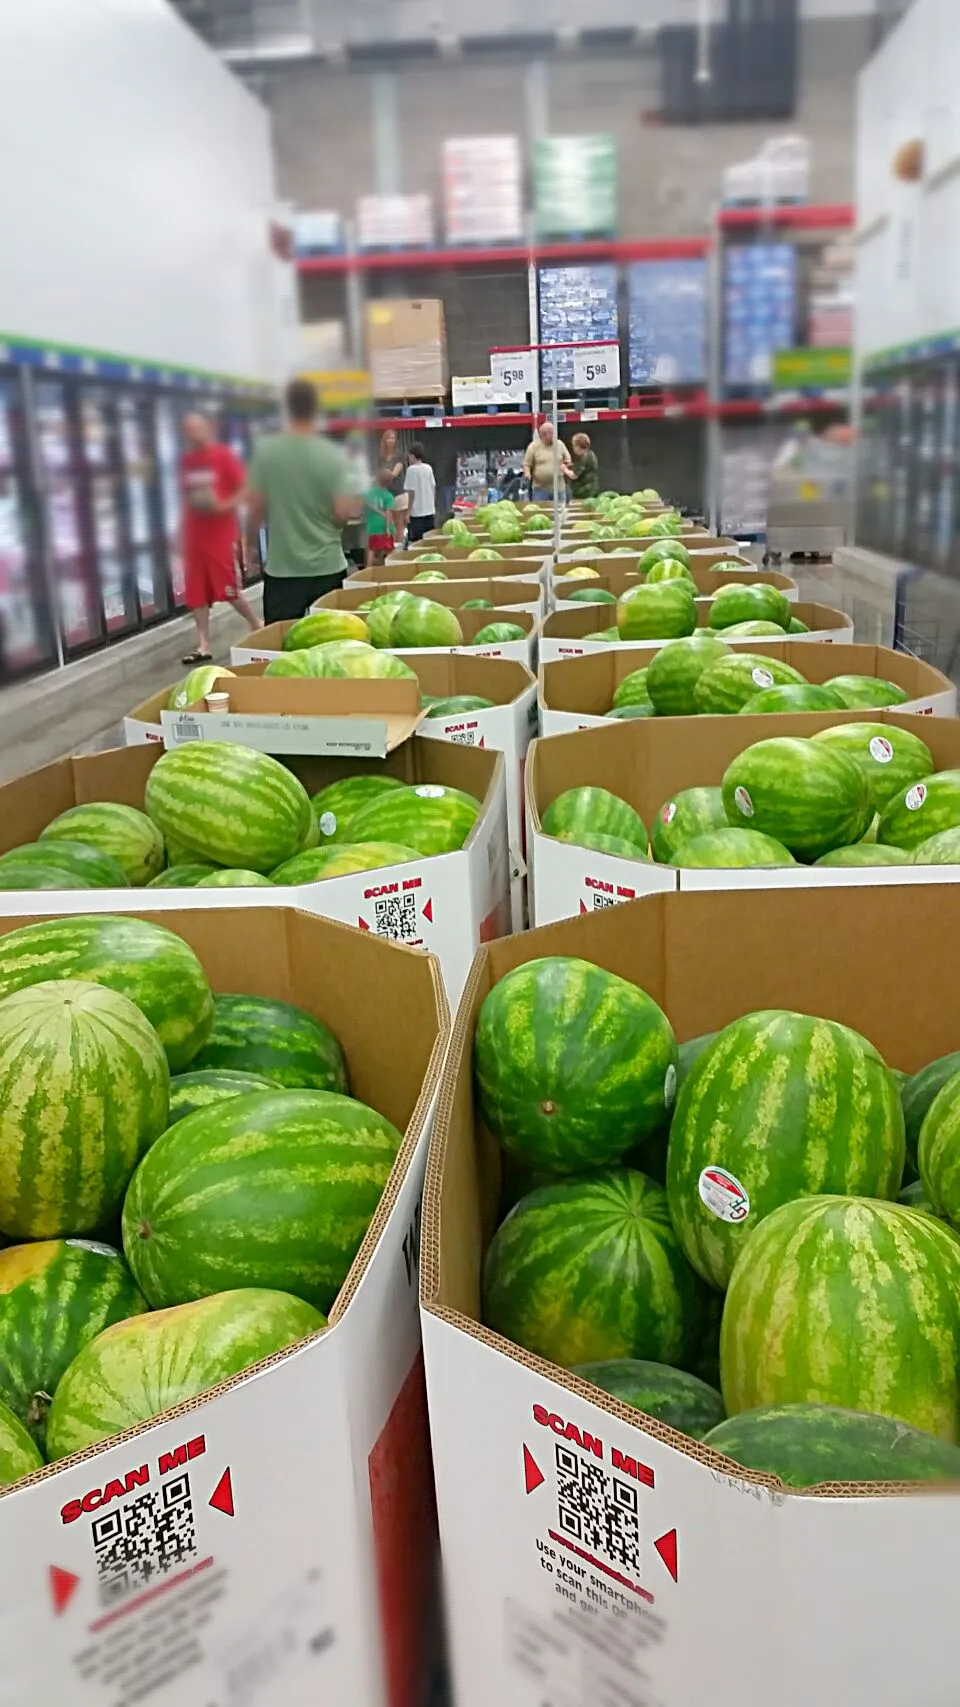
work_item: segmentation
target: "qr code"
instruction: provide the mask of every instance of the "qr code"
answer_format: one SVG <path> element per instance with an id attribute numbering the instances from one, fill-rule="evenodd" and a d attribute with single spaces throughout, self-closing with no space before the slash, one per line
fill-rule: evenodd
<path id="1" fill-rule="evenodd" d="M 465 730 L 451 733 L 449 739 L 455 744 L 476 745 L 476 731 Z"/>
<path id="2" fill-rule="evenodd" d="M 638 1492 L 635 1487 L 613 1475 L 607 1475 L 600 1466 L 580 1458 L 564 1447 L 556 1445 L 556 1456 L 558 1483 L 559 1529 L 563 1534 L 591 1552 L 601 1552 L 611 1561 L 632 1573 L 638 1573 L 640 1568 Z"/>
<path id="3" fill-rule="evenodd" d="M 101 1602 L 109 1606 L 131 1591 L 147 1588 L 156 1577 L 161 1577 L 197 1556 L 196 1532 L 188 1473 L 165 1482 L 160 1489 L 142 1494 L 133 1501 L 93 1520 L 92 1533 Z"/>
<path id="4" fill-rule="evenodd" d="M 615 901 L 613 896 L 600 892 L 594 891 L 593 898 L 593 905 L 594 909 L 615 906 Z"/>
<path id="5" fill-rule="evenodd" d="M 403 942 L 418 940 L 420 933 L 418 929 L 415 892 L 378 898 L 375 904 L 376 934 Z"/>

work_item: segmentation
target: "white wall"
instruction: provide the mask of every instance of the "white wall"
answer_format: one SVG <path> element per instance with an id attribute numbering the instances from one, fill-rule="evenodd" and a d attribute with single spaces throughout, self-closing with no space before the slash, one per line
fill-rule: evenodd
<path id="1" fill-rule="evenodd" d="M 274 379 L 283 367 L 276 267 L 267 244 L 274 195 L 269 122 L 266 112 L 162 0 L 0 0 L 0 333 L 87 346 L 137 359 L 167 362 L 259 379 Z"/>

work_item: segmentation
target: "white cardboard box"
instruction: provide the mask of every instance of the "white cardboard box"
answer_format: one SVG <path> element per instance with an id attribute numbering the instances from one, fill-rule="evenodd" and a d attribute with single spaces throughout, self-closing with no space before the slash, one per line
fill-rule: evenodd
<path id="1" fill-rule="evenodd" d="M 508 841 L 504 758 L 501 753 L 415 737 L 381 761 L 360 762 L 325 758 L 294 759 L 291 764 L 311 794 L 340 777 L 366 769 L 385 770 L 410 782 L 456 786 L 483 800 L 483 809 L 463 849 L 399 866 L 329 878 L 314 884 L 275 887 L 266 905 L 298 908 L 437 955 L 451 1001 L 456 1001 L 477 945 L 508 930 L 510 914 Z M 145 780 L 162 753 L 154 741 L 55 763 L 0 787 L 0 852 L 35 839 L 56 814 L 82 801 L 113 800 L 142 808 Z M 129 890 L 0 891 L 0 917 L 42 907 L 60 914 L 99 911 L 140 911 L 148 892 Z M 265 906 L 266 889 L 162 889 L 148 891 L 151 911 Z"/>
<path id="2" fill-rule="evenodd" d="M 445 1002 L 437 964 L 295 910 L 155 911 L 140 893 L 138 913 L 178 931 L 198 953 L 216 991 L 245 991 L 293 1001 L 333 1025 L 345 1046 L 356 1095 L 380 1108 L 407 1135 L 382 1203 L 323 1334 L 152 1424 L 3 1491 L 0 1501 L 0 1602 L 3 1606 L 3 1701 L 11 1705 L 63 1699 L 75 1707 L 112 1707 L 146 1699 L 160 1707 L 219 1707 L 250 1699 L 246 1679 L 294 1707 L 346 1701 L 389 1707 L 421 1686 L 428 1658 L 431 1484 L 416 1291 L 419 1209 L 426 1149 L 447 1033 Z M 383 1058 L 382 1013 L 402 1030 L 397 1060 Z M 0 922 L 3 934 L 28 920 L 7 914 Z"/>
<path id="3" fill-rule="evenodd" d="M 552 610 L 543 620 L 539 649 L 540 662 L 544 663 L 563 658 L 581 656 L 600 649 L 615 651 L 632 651 L 656 649 L 657 643 L 644 640 L 598 642 L 590 637 L 605 628 L 615 626 L 616 607 L 604 604 L 580 604 L 564 610 Z M 809 632 L 774 641 L 781 654 L 784 646 L 798 642 L 853 640 L 853 620 L 842 612 L 822 605 L 797 603 L 791 606 L 798 619 L 807 622 Z M 707 629 L 711 601 L 706 598 L 697 601 L 698 627 Z M 759 649 L 756 637 L 730 637 L 728 644 L 751 650 Z"/>
<path id="4" fill-rule="evenodd" d="M 956 1045 L 956 1009 L 943 1000 L 960 955 L 960 885 L 937 886 L 648 897 L 619 915 L 584 918 L 489 946 L 479 955 L 460 1008 L 444 1076 L 425 1186 L 421 1276 L 424 1343 L 456 1707 L 601 1707 L 811 1707 L 952 1707 L 956 1697 L 956 1582 L 960 1567 L 960 1491 L 863 1486 L 824 1492 L 791 1492 L 631 1410 L 569 1373 L 518 1349 L 480 1324 L 480 1265 L 491 1233 L 499 1179 L 495 1146 L 473 1119 L 471 1044 L 478 1007 L 492 984 L 517 964 L 551 953 L 585 958 L 639 984 L 664 1006 L 681 1040 L 715 1029 L 751 1008 L 784 1007 L 826 1015 L 862 1031 L 897 1069 L 912 1072 Z M 560 1483 L 587 1476 L 611 1528 L 594 1547 L 575 1540 L 570 1499 L 560 1503 Z M 618 1510 L 637 1515 L 637 1529 L 616 1520 Z"/>
<path id="5" fill-rule="evenodd" d="M 910 696 L 898 711 L 949 717 L 956 715 L 957 689 L 940 671 L 908 654 L 887 648 L 837 642 L 827 651 L 819 646 L 809 650 L 802 635 L 787 641 L 757 641 L 755 649 L 760 655 L 779 656 L 803 673 L 809 681 L 821 684 L 839 674 L 863 674 L 893 681 Z M 630 672 L 647 666 L 660 648 L 654 644 L 641 649 L 644 656 L 612 646 L 593 647 L 587 656 L 540 663 L 538 699 L 541 735 L 551 735 L 610 724 L 604 713 L 610 709 L 616 687 Z"/>
<path id="6" fill-rule="evenodd" d="M 569 594 L 579 588 L 599 587 L 620 599 L 628 589 L 636 586 L 641 578 L 635 565 L 626 560 L 616 560 L 606 569 L 600 559 L 588 559 L 587 564 L 598 571 L 597 576 L 578 579 L 567 578 L 560 563 L 551 581 L 552 609 L 577 609 L 584 601 L 570 599 Z M 742 575 L 735 576 L 717 572 L 711 567 L 693 562 L 692 573 L 698 596 L 711 597 L 734 580 L 745 585 L 768 585 L 782 591 L 792 604 L 798 600 L 798 585 L 786 575 L 756 569 L 754 565 L 745 562 Z"/>
<path id="7" fill-rule="evenodd" d="M 546 590 L 542 581 L 515 576 L 492 577 L 481 574 L 484 569 L 497 569 L 495 564 L 474 563 L 475 577 L 467 578 L 455 577 L 443 582 L 388 581 L 357 584 L 351 583 L 323 597 L 312 607 L 313 611 L 328 609 L 363 613 L 359 607 L 382 594 L 403 590 L 459 610 L 469 599 L 488 598 L 493 607 L 502 610 L 517 608 L 541 614 L 545 608 Z"/>
<path id="8" fill-rule="evenodd" d="M 505 658 L 532 667 L 536 660 L 540 618 L 530 610 L 514 606 L 506 609 L 484 609 L 458 610 L 458 617 L 464 637 L 463 644 L 450 647 L 408 648 L 391 648 L 395 655 L 411 661 L 418 657 L 462 654 L 477 657 Z M 282 650 L 282 637 L 291 624 L 273 624 L 270 628 L 248 637 L 248 644 L 231 648 L 231 665 L 268 662 Z M 525 638 L 479 646 L 469 644 L 471 638 L 494 621 L 514 623 L 525 631 Z"/>
<path id="9" fill-rule="evenodd" d="M 821 867 L 806 865 L 692 870 L 591 852 L 544 834 L 540 819 L 551 801 L 568 788 L 589 784 L 605 788 L 632 804 L 649 829 L 660 809 L 680 790 L 694 786 L 719 784 L 728 765 L 746 747 L 773 736 L 805 736 L 842 722 L 863 721 L 862 712 L 636 720 L 543 739 L 531 744 L 525 776 L 531 922 L 539 926 L 652 893 L 673 890 L 711 890 L 824 887 L 958 881 L 960 867 Z M 928 743 L 937 770 L 960 768 L 960 723 L 955 719 L 877 711 L 869 720 L 907 728 Z"/>

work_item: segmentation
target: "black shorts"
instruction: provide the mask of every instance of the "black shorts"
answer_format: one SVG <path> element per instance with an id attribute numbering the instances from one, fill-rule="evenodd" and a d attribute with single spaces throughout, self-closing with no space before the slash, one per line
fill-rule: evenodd
<path id="1" fill-rule="evenodd" d="M 265 572 L 263 579 L 263 603 L 264 625 L 298 619 L 322 596 L 342 586 L 345 570 L 332 576 L 310 577 L 275 577 Z"/>
<path id="2" fill-rule="evenodd" d="M 408 527 L 408 538 L 412 543 L 421 540 L 425 534 L 433 530 L 436 525 L 436 518 L 435 514 L 425 516 L 411 517 Z"/>

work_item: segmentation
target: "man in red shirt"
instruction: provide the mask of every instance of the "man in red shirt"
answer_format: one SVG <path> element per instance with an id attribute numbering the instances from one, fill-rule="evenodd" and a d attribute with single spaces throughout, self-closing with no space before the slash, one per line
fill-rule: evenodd
<path id="1" fill-rule="evenodd" d="M 181 460 L 181 486 L 183 502 L 182 536 L 187 604 L 195 618 L 197 637 L 196 649 L 182 660 L 186 665 L 210 662 L 210 608 L 215 602 L 227 601 L 239 611 L 252 631 L 262 626 L 241 588 L 237 560 L 238 528 L 237 508 L 245 485 L 245 469 L 230 448 L 215 441 L 210 421 L 202 413 L 189 413 L 184 419 L 182 429 L 187 448 Z"/>

